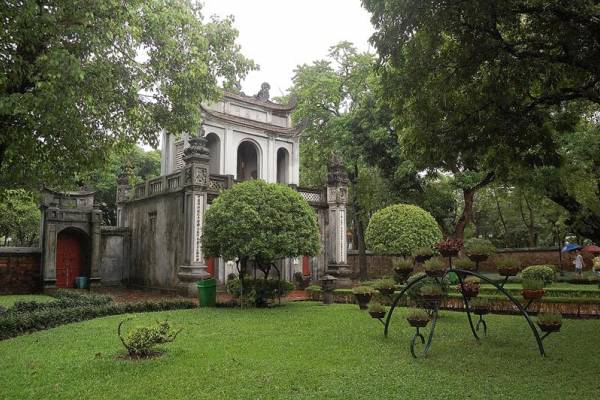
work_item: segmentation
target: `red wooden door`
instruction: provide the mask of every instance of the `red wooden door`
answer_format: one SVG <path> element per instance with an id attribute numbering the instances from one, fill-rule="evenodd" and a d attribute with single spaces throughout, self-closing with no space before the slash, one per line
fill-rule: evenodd
<path id="1" fill-rule="evenodd" d="M 303 256 L 302 261 L 302 274 L 305 276 L 311 275 L 310 266 L 310 260 L 309 256 Z"/>
<path id="2" fill-rule="evenodd" d="M 81 275 L 81 245 L 79 236 L 70 232 L 60 232 L 57 239 L 56 262 L 56 287 L 63 288 L 71 288 L 75 286 L 75 278 Z"/>
<path id="3" fill-rule="evenodd" d="M 213 277 L 215 277 L 215 258 L 211 257 L 207 259 L 207 272 Z"/>

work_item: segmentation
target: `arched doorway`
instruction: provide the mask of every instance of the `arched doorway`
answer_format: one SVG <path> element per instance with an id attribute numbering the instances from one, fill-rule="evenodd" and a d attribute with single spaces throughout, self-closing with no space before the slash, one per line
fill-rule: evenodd
<path id="1" fill-rule="evenodd" d="M 71 288 L 75 286 L 75 277 L 82 276 L 90 277 L 89 256 L 89 236 L 80 230 L 72 228 L 68 228 L 59 232 L 57 237 L 56 258 L 56 287 L 61 288 Z"/>
<path id="2" fill-rule="evenodd" d="M 277 183 L 288 184 L 289 182 L 289 155 L 288 151 L 284 148 L 279 148 L 277 152 Z"/>
<path id="3" fill-rule="evenodd" d="M 259 155 L 257 146 L 253 143 L 248 141 L 243 141 L 239 146 L 237 152 L 237 179 L 241 181 L 252 179 L 256 179 L 260 176 L 259 171 Z"/>
<path id="4" fill-rule="evenodd" d="M 210 158 L 209 165 L 209 169 L 210 173 L 215 174 L 221 174 L 220 164 L 220 149 L 221 145 L 220 142 L 220 138 L 214 133 L 210 133 L 206 135 L 207 142 L 207 146 L 209 150 Z"/>

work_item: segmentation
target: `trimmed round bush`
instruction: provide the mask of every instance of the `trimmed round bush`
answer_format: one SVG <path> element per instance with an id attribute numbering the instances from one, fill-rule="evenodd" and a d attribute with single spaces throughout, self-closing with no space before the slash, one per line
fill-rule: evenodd
<path id="1" fill-rule="evenodd" d="M 525 268 L 522 272 L 520 277 L 524 280 L 534 280 L 543 281 L 544 285 L 547 286 L 551 285 L 554 280 L 555 276 L 555 272 L 553 266 L 549 265 L 535 265 Z"/>
<path id="2" fill-rule="evenodd" d="M 430 213 L 417 206 L 404 204 L 397 204 L 381 209 L 371 217 L 365 236 L 367 247 L 376 254 L 398 254 L 409 257 L 417 249 L 426 247 L 431 248 L 443 238 L 437 223 Z"/>

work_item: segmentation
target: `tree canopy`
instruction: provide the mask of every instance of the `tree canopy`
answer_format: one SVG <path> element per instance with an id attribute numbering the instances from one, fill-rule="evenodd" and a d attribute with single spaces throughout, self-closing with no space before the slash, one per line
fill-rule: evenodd
<path id="1" fill-rule="evenodd" d="M 200 5 L 193 0 L 134 0 L 125 2 L 114 0 L 80 1 L 67 0 L 43 1 L 26 0 L 19 2 L 5 2 L 0 12 L 0 133 L 0 187 L 35 186 L 42 182 L 58 187 L 73 179 L 76 174 L 102 164 L 116 146 L 141 142 L 157 145 L 157 134 L 164 129 L 174 134 L 197 131 L 200 123 L 200 102 L 218 99 L 221 84 L 229 88 L 255 66 L 252 62 L 240 54 L 232 19 L 203 21 Z"/>
<path id="2" fill-rule="evenodd" d="M 227 260 L 236 260 L 240 262 L 243 273 L 250 260 L 268 275 L 268 271 L 274 262 L 286 258 L 290 258 L 306 255 L 316 255 L 319 250 L 319 233 L 316 214 L 306 201 L 295 191 L 288 186 L 266 183 L 261 180 L 251 180 L 237 184 L 220 194 L 207 211 L 203 228 L 202 245 L 206 257 L 221 257 Z"/>
<path id="3" fill-rule="evenodd" d="M 403 0 L 364 0 L 363 4 L 371 12 L 376 31 L 372 39 L 379 52 L 385 98 L 394 114 L 394 124 L 398 130 L 401 144 L 420 168 L 439 169 L 466 176 L 465 190 L 480 189 L 496 179 L 510 180 L 524 173 L 543 173 L 549 168 L 562 170 L 565 162 L 565 138 L 577 130 L 582 120 L 591 121 L 600 104 L 600 44 L 598 40 L 600 10 L 594 3 L 585 0 L 565 1 L 509 0 L 493 1 L 473 0 L 460 2 Z M 574 222 L 579 221 L 587 233 L 600 240 L 600 225 L 591 208 L 571 192 L 564 179 L 557 179 L 546 191 L 551 199 L 568 209 Z M 598 195 L 599 181 L 595 179 L 591 193 Z"/>

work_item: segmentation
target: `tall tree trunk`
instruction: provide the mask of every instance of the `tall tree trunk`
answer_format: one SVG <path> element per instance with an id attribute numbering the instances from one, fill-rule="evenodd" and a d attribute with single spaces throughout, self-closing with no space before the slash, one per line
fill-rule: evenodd
<path id="1" fill-rule="evenodd" d="M 467 225 L 473 222 L 473 209 L 475 196 L 476 192 L 492 182 L 494 180 L 495 176 L 494 172 L 489 172 L 479 183 L 469 188 L 463 188 L 464 207 L 462 212 L 455 225 L 454 238 L 464 240 L 464 231 Z"/>
<path id="2" fill-rule="evenodd" d="M 504 246 L 508 248 L 508 231 L 505 219 L 504 218 L 497 195 L 495 189 L 492 191 L 492 195 L 496 203 L 497 208 L 499 217 L 500 220 L 504 230 Z"/>
<path id="3" fill-rule="evenodd" d="M 464 206 L 461 215 L 458 220 L 455 226 L 454 238 L 459 239 L 464 239 L 464 231 L 467 225 L 473 221 L 473 210 L 475 190 L 469 189 L 463 189 Z"/>

